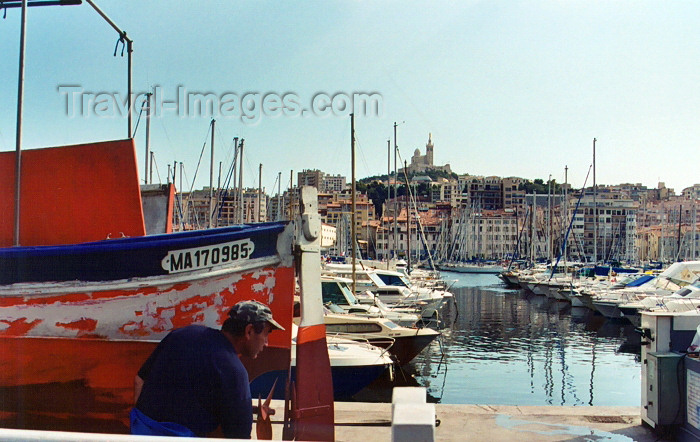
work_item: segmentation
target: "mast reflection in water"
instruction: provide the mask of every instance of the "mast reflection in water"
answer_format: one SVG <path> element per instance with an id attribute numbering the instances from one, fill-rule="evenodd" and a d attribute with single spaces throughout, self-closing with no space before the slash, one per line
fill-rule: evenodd
<path id="1" fill-rule="evenodd" d="M 451 290 L 455 295 L 457 307 L 444 309 L 440 327 L 443 335 L 410 364 L 397 372 L 395 383 L 378 382 L 356 396 L 355 400 L 372 401 L 391 401 L 391 387 L 404 385 L 427 386 L 430 401 L 448 404 L 529 405 L 604 405 L 635 406 L 640 404 L 640 376 L 639 339 L 631 325 L 609 321 L 585 308 L 572 308 L 569 304 L 526 293 L 521 290 L 509 290 L 495 275 L 468 275 L 443 272 L 443 278 L 459 280 Z"/>

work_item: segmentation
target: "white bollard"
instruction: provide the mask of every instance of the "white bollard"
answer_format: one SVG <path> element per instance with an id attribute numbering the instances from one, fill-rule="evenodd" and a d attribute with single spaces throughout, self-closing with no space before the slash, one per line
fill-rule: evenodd
<path id="1" fill-rule="evenodd" d="M 422 387 L 398 387 L 393 389 L 392 404 L 392 441 L 399 442 L 409 441 L 414 442 L 422 441 L 431 442 L 435 440 L 435 405 L 426 403 L 426 389 Z"/>
<path id="2" fill-rule="evenodd" d="M 426 397 L 427 393 L 425 387 L 395 387 L 392 392 L 392 404 L 401 403 L 426 403 Z"/>

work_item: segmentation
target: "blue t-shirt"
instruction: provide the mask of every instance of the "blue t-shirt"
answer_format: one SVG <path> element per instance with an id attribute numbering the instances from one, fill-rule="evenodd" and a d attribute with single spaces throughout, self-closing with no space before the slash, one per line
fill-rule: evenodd
<path id="1" fill-rule="evenodd" d="M 183 425 L 201 437 L 221 426 L 225 437 L 244 439 L 250 438 L 252 426 L 252 404 L 248 374 L 238 357 L 232 344 L 221 331 L 202 326 L 192 325 L 171 332 L 161 342 L 140 369 L 138 374 L 145 381 L 136 406 L 145 415 L 158 422 L 171 422 Z"/>

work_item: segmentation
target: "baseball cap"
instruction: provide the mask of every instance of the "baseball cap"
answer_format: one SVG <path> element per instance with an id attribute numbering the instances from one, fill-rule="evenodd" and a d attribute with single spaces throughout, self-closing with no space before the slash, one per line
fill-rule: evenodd
<path id="1" fill-rule="evenodd" d="M 274 320 L 270 308 L 264 304 L 260 302 L 252 300 L 248 300 L 239 302 L 232 307 L 228 314 L 232 319 L 246 323 L 267 322 L 271 325 L 272 329 L 285 330 L 282 326 Z"/>

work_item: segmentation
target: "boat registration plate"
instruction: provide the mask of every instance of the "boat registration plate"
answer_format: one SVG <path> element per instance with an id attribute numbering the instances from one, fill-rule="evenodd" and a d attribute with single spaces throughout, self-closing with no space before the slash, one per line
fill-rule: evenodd
<path id="1" fill-rule="evenodd" d="M 254 243 L 249 239 L 241 240 L 207 246 L 171 251 L 168 252 L 161 262 L 162 268 L 170 273 L 176 273 L 208 268 L 233 262 L 249 259 L 254 250 Z"/>

